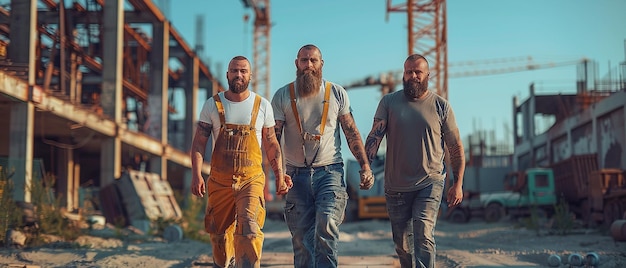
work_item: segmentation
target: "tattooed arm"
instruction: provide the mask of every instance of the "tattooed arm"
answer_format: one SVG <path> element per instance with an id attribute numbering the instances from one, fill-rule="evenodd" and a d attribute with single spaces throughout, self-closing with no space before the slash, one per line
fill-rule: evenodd
<path id="1" fill-rule="evenodd" d="M 465 166 L 465 159 L 464 150 L 458 128 L 454 132 L 444 136 L 445 142 L 449 156 L 449 162 L 450 162 L 454 178 L 455 179 L 453 184 L 450 188 L 447 195 L 447 201 L 449 207 L 458 205 L 462 202 L 463 198 L 463 193 L 462 189 Z"/>
<path id="2" fill-rule="evenodd" d="M 192 165 L 192 176 L 191 193 L 197 196 L 203 197 L 206 191 L 204 180 L 202 176 L 202 166 L 204 162 L 204 158 L 205 150 L 208 140 L 211 134 L 212 126 L 205 122 L 198 122 L 197 128 L 193 138 L 191 150 L 190 154 Z"/>
<path id="3" fill-rule="evenodd" d="M 290 176 L 283 172 L 283 164 L 281 150 L 280 145 L 276 137 L 275 128 L 272 127 L 268 128 L 263 128 L 262 133 L 263 144 L 265 149 L 266 154 L 276 178 L 276 195 L 282 195 L 286 194 L 293 185 Z M 282 122 L 281 120 L 276 122 Z"/>
<path id="4" fill-rule="evenodd" d="M 276 138 L 279 143 L 281 142 L 282 132 L 283 134 L 283 129 L 285 121 L 277 120 L 275 120 L 275 124 L 274 129 Z"/>
<path id="5" fill-rule="evenodd" d="M 368 135 L 366 139 L 365 145 L 365 149 L 367 156 L 368 160 L 370 163 L 375 159 L 381 142 L 386 133 L 387 122 L 384 119 L 374 118 L 372 129 Z"/>
<path id="6" fill-rule="evenodd" d="M 368 169 L 370 168 L 365 151 L 363 143 L 355 122 L 351 113 L 339 117 L 340 123 L 347 140 L 348 145 L 350 150 L 360 165 L 362 169 Z"/>
<path id="7" fill-rule="evenodd" d="M 369 162 L 367 161 L 367 157 L 360 133 L 357 127 L 351 112 L 340 117 L 339 118 L 340 123 L 344 133 L 350 150 L 361 167 L 360 173 L 361 181 L 360 189 L 368 189 L 372 187 L 374 182 L 372 173 Z"/>

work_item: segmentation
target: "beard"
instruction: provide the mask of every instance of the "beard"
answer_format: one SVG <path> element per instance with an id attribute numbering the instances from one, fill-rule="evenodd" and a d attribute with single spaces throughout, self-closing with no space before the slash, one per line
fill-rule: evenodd
<path id="1" fill-rule="evenodd" d="M 316 94 L 321 86 L 322 80 L 322 75 L 321 70 L 308 69 L 306 70 L 297 70 L 296 87 L 297 92 L 298 90 L 298 95 L 305 98 Z"/>
<path id="2" fill-rule="evenodd" d="M 250 81 L 242 78 L 234 78 L 228 81 L 229 89 L 231 91 L 238 94 L 244 92 L 248 87 Z"/>
<path id="3" fill-rule="evenodd" d="M 405 96 L 410 99 L 416 99 L 422 96 L 427 92 L 428 88 L 428 78 L 424 78 L 421 82 L 419 80 L 415 79 L 403 80 L 404 92 Z"/>

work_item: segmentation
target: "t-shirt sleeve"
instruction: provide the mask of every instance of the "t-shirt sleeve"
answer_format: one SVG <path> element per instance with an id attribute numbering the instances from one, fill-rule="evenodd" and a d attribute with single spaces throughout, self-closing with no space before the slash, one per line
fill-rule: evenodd
<path id="1" fill-rule="evenodd" d="M 275 122 L 273 110 L 272 106 L 268 100 L 264 99 L 262 101 L 264 108 L 265 113 L 263 114 L 265 115 L 263 127 L 266 128 L 273 127 L 275 126 Z"/>
<path id="2" fill-rule="evenodd" d="M 206 100 L 203 106 L 199 116 L 199 120 L 197 121 L 207 123 L 211 125 L 213 125 L 211 114 L 215 112 L 217 108 L 214 101 L 213 97 L 210 97 L 210 98 Z"/>
<path id="3" fill-rule="evenodd" d="M 289 101 L 289 100 L 286 96 L 286 92 L 288 92 L 289 91 L 284 88 L 286 87 L 283 87 L 278 90 L 274 95 L 271 102 L 274 118 L 275 120 L 280 121 L 286 121 L 286 119 L 284 107 L 285 103 Z"/>
<path id="4" fill-rule="evenodd" d="M 384 95 L 379 102 L 377 109 L 374 116 L 375 120 L 377 117 L 377 119 L 388 120 L 388 109 L 389 96 L 391 95 Z"/>
<path id="5" fill-rule="evenodd" d="M 442 127 L 442 133 L 450 138 L 458 138 L 460 137 L 456 137 L 458 132 L 457 130 L 458 128 L 455 117 L 455 115 L 452 108 L 449 104 L 446 106 L 447 110 L 445 118 Z"/>
<path id="6" fill-rule="evenodd" d="M 352 110 L 347 92 L 343 87 L 337 84 L 333 84 L 333 93 L 335 96 L 337 100 L 339 105 L 338 116 L 342 116 L 346 114 L 348 114 L 352 112 Z"/>

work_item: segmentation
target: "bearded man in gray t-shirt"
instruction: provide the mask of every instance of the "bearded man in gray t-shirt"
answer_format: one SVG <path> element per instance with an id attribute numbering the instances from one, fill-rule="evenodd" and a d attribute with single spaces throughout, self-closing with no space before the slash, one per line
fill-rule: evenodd
<path id="1" fill-rule="evenodd" d="M 292 176 L 293 187 L 286 196 L 285 211 L 285 218 L 291 234 L 294 256 L 294 267 L 338 267 L 337 248 L 339 237 L 339 226 L 343 219 L 348 198 L 345 181 L 343 177 L 344 172 L 339 127 L 343 129 L 349 148 L 361 166 L 361 189 L 370 189 L 374 181 L 361 138 L 352 115 L 348 95 L 343 87 L 322 78 L 323 61 L 320 49 L 313 45 L 305 45 L 298 52 L 295 62 L 297 73 L 296 80 L 279 89 L 274 95 L 272 102 L 276 122 L 275 129 L 279 141 L 284 131 L 284 157 L 286 161 L 286 172 Z"/>
<path id="2" fill-rule="evenodd" d="M 392 229 L 394 245 L 402 267 L 435 267 L 435 247 L 434 230 L 443 193 L 446 170 L 444 159 L 446 146 L 449 154 L 454 181 L 447 194 L 448 206 L 459 205 L 463 198 L 462 188 L 465 165 L 464 151 L 459 132 L 451 106 L 445 99 L 428 90 L 429 69 L 427 60 L 421 55 L 415 54 L 408 57 L 404 63 L 403 90 L 383 96 L 375 113 L 373 127 L 366 140 L 365 148 L 370 162 L 375 158 L 382 139 L 387 135 L 384 184 L 386 204 Z"/>

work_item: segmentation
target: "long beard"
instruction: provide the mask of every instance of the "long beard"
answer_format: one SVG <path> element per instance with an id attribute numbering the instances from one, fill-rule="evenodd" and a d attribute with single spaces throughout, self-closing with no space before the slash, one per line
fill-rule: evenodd
<path id="1" fill-rule="evenodd" d="M 296 88 L 298 92 L 298 95 L 305 98 L 313 95 L 317 93 L 321 87 L 322 79 L 321 71 L 309 70 L 311 71 L 302 71 L 298 70 L 297 73 L 296 84 Z"/>
<path id="2" fill-rule="evenodd" d="M 248 87 L 249 83 L 249 79 L 247 82 L 245 79 L 233 78 L 228 82 L 229 86 L 229 90 L 233 92 L 234 93 L 241 93 L 245 91 Z"/>
<path id="3" fill-rule="evenodd" d="M 416 79 L 408 80 L 403 80 L 404 92 L 405 96 L 410 99 L 416 99 L 420 97 L 425 94 L 428 89 L 428 78 L 426 78 L 421 82 Z"/>

